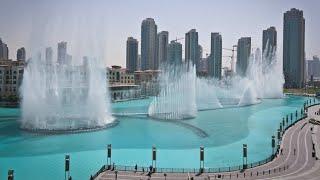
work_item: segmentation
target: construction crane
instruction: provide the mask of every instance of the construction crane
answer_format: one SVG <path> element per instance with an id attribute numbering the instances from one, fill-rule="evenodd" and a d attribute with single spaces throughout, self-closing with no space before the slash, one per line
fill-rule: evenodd
<path id="1" fill-rule="evenodd" d="M 226 55 L 221 57 L 225 57 L 230 58 L 230 69 L 232 66 L 232 60 L 233 56 L 231 55 Z"/>
<path id="2" fill-rule="evenodd" d="M 234 52 L 238 50 L 236 50 L 237 46 L 238 45 L 234 45 L 233 44 L 232 49 L 228 48 L 221 48 L 224 50 L 231 51 L 232 53 L 232 55 L 228 57 L 232 58 L 231 59 L 231 71 L 234 72 Z"/>
<path id="3" fill-rule="evenodd" d="M 175 42 L 176 42 L 181 40 L 186 38 L 180 37 L 179 39 L 177 36 L 175 40 L 171 40 Z"/>

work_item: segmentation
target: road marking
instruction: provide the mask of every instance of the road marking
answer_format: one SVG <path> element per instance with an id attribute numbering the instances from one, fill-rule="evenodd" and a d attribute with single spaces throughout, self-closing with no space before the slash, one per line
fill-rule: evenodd
<path id="1" fill-rule="evenodd" d="M 297 152 L 298 157 L 295 160 L 292 166 L 293 168 L 294 166 L 295 165 L 299 163 L 297 163 L 300 157 L 299 154 L 300 156 L 300 135 L 302 131 L 299 131 L 299 134 L 297 142 L 298 142 L 297 145 L 298 146 L 297 150 L 298 154 Z M 293 174 L 295 174 L 301 170 L 303 168 L 299 168 L 298 170 L 291 172 L 293 173 L 286 174 L 279 176 L 272 177 L 270 178 L 262 178 L 266 180 L 269 179 L 276 179 L 285 177 L 289 176 Z M 308 133 L 308 129 L 307 129 L 305 134 L 304 135 L 305 145 L 307 145 L 306 137 Z M 304 146 L 304 149 L 306 149 L 306 146 Z M 307 158 L 308 156 L 308 150 L 307 152 Z"/>

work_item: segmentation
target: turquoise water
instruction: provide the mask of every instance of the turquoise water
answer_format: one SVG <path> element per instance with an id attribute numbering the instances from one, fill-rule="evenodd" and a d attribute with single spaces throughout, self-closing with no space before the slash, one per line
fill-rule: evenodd
<path id="1" fill-rule="evenodd" d="M 300 110 L 307 98 L 303 97 L 290 96 L 282 99 L 263 99 L 261 104 L 237 108 L 230 108 L 198 112 L 197 118 L 189 120 L 184 120 L 180 123 L 157 121 L 148 118 L 142 113 L 146 113 L 150 99 L 131 101 L 112 104 L 114 113 L 138 113 L 137 115 L 126 117 L 117 117 L 119 124 L 112 128 L 94 132 L 76 134 L 56 135 L 44 135 L 28 133 L 19 129 L 19 122 L 20 109 L 0 108 L 0 179 L 5 179 L 9 168 L 15 169 L 15 178 L 27 180 L 42 179 L 51 180 L 64 178 L 64 154 L 71 154 L 71 174 L 74 179 L 87 179 L 106 163 L 106 148 L 108 143 L 113 145 L 112 160 L 115 164 L 128 165 L 149 166 L 151 162 L 151 146 L 157 146 L 157 166 L 169 168 L 199 168 L 199 146 L 205 146 L 205 167 L 214 167 L 238 165 L 242 163 L 242 144 L 248 144 L 248 162 L 254 162 L 268 157 L 271 153 L 271 136 L 275 134 L 280 122 L 285 115 Z M 209 137 L 199 136 L 198 131 L 205 132 Z M 194 129 L 184 124 L 193 125 Z"/>

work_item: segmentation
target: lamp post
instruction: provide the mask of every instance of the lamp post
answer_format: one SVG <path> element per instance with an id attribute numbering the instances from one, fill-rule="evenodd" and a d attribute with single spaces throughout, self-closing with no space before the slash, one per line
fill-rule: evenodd
<path id="1" fill-rule="evenodd" d="M 8 169 L 8 180 L 14 180 L 14 170 L 10 169 L 9 171 Z"/>
<path id="2" fill-rule="evenodd" d="M 111 144 L 108 144 L 107 149 L 107 165 L 108 169 L 111 169 L 111 162 L 112 148 Z"/>
<path id="3" fill-rule="evenodd" d="M 272 136 L 272 143 L 271 141 L 272 149 L 272 158 L 274 155 L 275 141 L 275 136 Z"/>
<path id="4" fill-rule="evenodd" d="M 156 148 L 154 145 L 152 148 L 152 168 L 153 166 L 152 172 L 155 172 L 156 170 Z"/>
<path id="5" fill-rule="evenodd" d="M 247 169 L 247 144 L 243 144 L 243 169 Z"/>
<path id="6" fill-rule="evenodd" d="M 70 155 L 65 155 L 65 180 L 69 179 L 70 175 Z"/>
<path id="7" fill-rule="evenodd" d="M 204 171 L 204 148 L 202 145 L 200 148 L 200 173 L 203 173 Z"/>

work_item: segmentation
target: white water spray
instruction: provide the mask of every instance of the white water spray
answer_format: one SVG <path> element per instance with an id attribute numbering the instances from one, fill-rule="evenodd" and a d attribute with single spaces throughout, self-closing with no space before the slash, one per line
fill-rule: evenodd
<path id="1" fill-rule="evenodd" d="M 234 107 L 250 105 L 259 103 L 264 98 L 283 98 L 283 90 L 282 90 L 284 81 L 281 62 L 277 60 L 275 51 L 270 51 L 273 52 L 268 54 L 264 53 L 262 55 L 259 49 L 249 58 L 249 66 L 245 77 L 241 77 L 236 75 L 221 80 L 221 81 L 213 79 L 197 78 L 194 71 L 187 71 L 175 70 L 180 68 L 165 65 L 160 76 L 161 86 L 161 93 L 154 99 L 149 108 L 149 116 L 161 119 L 181 119 L 195 117 L 197 110 L 213 109 L 229 107 Z"/>
<path id="2" fill-rule="evenodd" d="M 32 130 L 45 130 L 64 131 L 79 130 L 97 128 L 101 128 L 106 126 L 113 121 L 110 111 L 110 104 L 108 96 L 108 92 L 105 68 L 102 62 L 95 59 L 89 59 L 88 64 L 79 66 L 71 65 L 49 64 L 40 58 L 33 58 L 28 63 L 25 69 L 23 82 L 21 90 L 22 92 L 22 111 L 21 128 Z"/>

